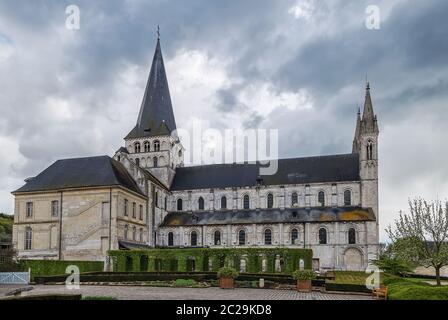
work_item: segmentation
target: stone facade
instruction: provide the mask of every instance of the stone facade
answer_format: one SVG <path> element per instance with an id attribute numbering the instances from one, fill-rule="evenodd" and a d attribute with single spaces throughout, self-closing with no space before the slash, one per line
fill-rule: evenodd
<path id="1" fill-rule="evenodd" d="M 148 231 L 147 202 L 144 197 L 130 192 L 122 188 L 112 187 L 108 188 L 99 188 L 20 194 L 15 195 L 15 216 L 13 234 L 13 242 L 20 258 L 27 259 L 51 259 L 74 260 L 103 260 L 108 250 L 119 248 L 118 241 L 122 239 L 143 244 L 148 242 Z M 127 214 L 125 214 L 125 200 L 128 205 Z M 126 227 L 128 231 L 128 235 L 123 234 Z M 134 218 L 133 210 L 134 203 L 136 209 Z M 28 209 L 28 216 L 26 209 L 32 205 L 32 210 Z M 133 235 L 134 228 L 136 232 L 134 239 Z M 140 218 L 140 210 L 142 210 L 142 214 Z"/>

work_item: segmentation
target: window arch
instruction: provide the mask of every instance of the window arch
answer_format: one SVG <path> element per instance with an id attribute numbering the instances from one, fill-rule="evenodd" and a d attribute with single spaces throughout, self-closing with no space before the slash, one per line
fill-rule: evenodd
<path id="1" fill-rule="evenodd" d="M 125 225 L 124 228 L 124 239 L 128 239 L 128 227 L 129 229 L 128 225 Z"/>
<path id="2" fill-rule="evenodd" d="M 200 210 L 204 210 L 204 201 L 203 197 L 199 197 L 198 204 L 198 209 Z"/>
<path id="3" fill-rule="evenodd" d="M 143 228 L 140 228 L 139 233 L 139 241 L 142 242 L 143 242 Z"/>
<path id="4" fill-rule="evenodd" d="M 169 232 L 168 235 L 168 246 L 173 246 L 174 244 L 174 236 L 173 232 Z"/>
<path id="5" fill-rule="evenodd" d="M 356 230 L 354 228 L 350 228 L 348 232 L 348 243 L 351 244 L 356 244 Z"/>
<path id="6" fill-rule="evenodd" d="M 370 139 L 367 143 L 366 149 L 367 159 L 368 160 L 372 160 L 373 158 L 373 143 Z"/>
<path id="7" fill-rule="evenodd" d="M 347 206 L 351 206 L 352 204 L 352 198 L 351 191 L 349 190 L 345 190 L 344 193 L 344 205 Z"/>
<path id="8" fill-rule="evenodd" d="M 30 227 L 26 227 L 25 232 L 25 244 L 24 249 L 27 250 L 31 250 L 32 248 L 32 228 Z"/>
<path id="9" fill-rule="evenodd" d="M 141 147 L 140 142 L 136 142 L 135 141 L 134 146 L 135 153 L 140 153 L 141 151 Z"/>
<path id="10" fill-rule="evenodd" d="M 222 196 L 221 199 L 221 209 L 227 209 L 227 200 L 226 196 Z"/>
<path id="11" fill-rule="evenodd" d="M 158 158 L 157 157 L 153 157 L 153 167 L 157 167 L 158 165 Z"/>
<path id="12" fill-rule="evenodd" d="M 136 241 L 136 236 L 137 230 L 135 226 L 133 227 L 132 240 Z"/>
<path id="13" fill-rule="evenodd" d="M 291 244 L 298 244 L 298 229 L 295 228 L 291 230 Z"/>
<path id="14" fill-rule="evenodd" d="M 246 243 L 246 234 L 245 230 L 240 230 L 238 234 L 238 244 L 241 245 L 245 245 Z"/>
<path id="15" fill-rule="evenodd" d="M 273 208 L 274 204 L 274 198 L 272 193 L 269 193 L 267 196 L 267 208 Z"/>
<path id="16" fill-rule="evenodd" d="M 272 243 L 272 233 L 271 229 L 266 229 L 264 232 L 264 244 L 267 245 L 271 245 Z"/>
<path id="17" fill-rule="evenodd" d="M 247 195 L 244 195 L 243 200 L 243 209 L 250 209 L 250 200 L 249 195 L 245 194 Z"/>
<path id="18" fill-rule="evenodd" d="M 324 205 L 325 207 L 325 195 L 324 191 L 320 191 L 318 194 L 318 205 L 323 207 Z"/>
<path id="19" fill-rule="evenodd" d="M 150 150 L 150 142 L 148 141 L 144 141 L 144 152 L 149 152 Z"/>
<path id="20" fill-rule="evenodd" d="M 155 140 L 154 143 L 154 151 L 160 151 L 160 142 L 157 140 Z"/>
<path id="21" fill-rule="evenodd" d="M 191 246 L 197 246 L 197 233 L 196 231 L 192 231 L 190 235 L 190 242 Z"/>
<path id="22" fill-rule="evenodd" d="M 182 150 L 179 150 L 178 152 L 178 156 L 181 157 L 182 157 Z"/>
<path id="23" fill-rule="evenodd" d="M 298 196 L 297 192 L 293 192 L 295 193 L 292 193 L 291 200 L 291 206 L 293 207 L 298 205 Z"/>
<path id="24" fill-rule="evenodd" d="M 177 201 L 177 209 L 178 211 L 182 211 L 183 209 L 183 200 L 179 198 Z"/>
<path id="25" fill-rule="evenodd" d="M 327 230 L 324 228 L 320 228 L 319 231 L 319 244 L 327 244 Z"/>
<path id="26" fill-rule="evenodd" d="M 218 230 L 217 229 L 214 233 L 214 245 L 221 245 L 221 232 Z"/>

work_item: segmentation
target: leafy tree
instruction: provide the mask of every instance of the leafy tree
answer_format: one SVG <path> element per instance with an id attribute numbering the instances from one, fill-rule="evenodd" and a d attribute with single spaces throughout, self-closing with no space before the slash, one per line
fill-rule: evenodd
<path id="1" fill-rule="evenodd" d="M 378 260 L 372 260 L 373 264 L 386 273 L 399 276 L 405 276 L 411 272 L 412 272 L 412 264 L 408 261 L 396 257 L 389 251 L 381 253 Z"/>
<path id="2" fill-rule="evenodd" d="M 441 285 L 440 278 L 440 269 L 444 266 L 448 265 L 448 200 L 443 203 L 440 200 L 428 202 L 421 198 L 417 198 L 409 201 L 410 212 L 406 213 L 400 212 L 399 218 L 395 220 L 393 229 L 390 225 L 386 230 L 392 242 L 394 256 L 398 259 L 428 267 L 435 267 L 437 285 Z"/>

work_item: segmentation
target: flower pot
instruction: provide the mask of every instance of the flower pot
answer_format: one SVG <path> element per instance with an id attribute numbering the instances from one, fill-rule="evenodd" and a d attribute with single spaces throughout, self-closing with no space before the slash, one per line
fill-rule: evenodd
<path id="1" fill-rule="evenodd" d="M 302 292 L 310 292 L 312 289 L 312 281 L 310 280 L 297 280 L 297 291 Z"/>
<path id="2" fill-rule="evenodd" d="M 234 287 L 234 279 L 232 278 L 220 278 L 219 280 L 220 288 L 225 289 L 233 289 Z"/>

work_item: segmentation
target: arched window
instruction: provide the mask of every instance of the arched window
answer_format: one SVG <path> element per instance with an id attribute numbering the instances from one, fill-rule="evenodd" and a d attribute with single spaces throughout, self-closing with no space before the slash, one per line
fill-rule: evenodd
<path id="1" fill-rule="evenodd" d="M 319 244 L 327 244 L 327 230 L 324 228 L 320 228 L 319 231 Z"/>
<path id="2" fill-rule="evenodd" d="M 140 153 L 141 151 L 141 146 L 139 142 L 135 142 L 134 147 L 135 153 Z"/>
<path id="3" fill-rule="evenodd" d="M 144 141 L 144 152 L 149 152 L 150 150 L 150 142 L 148 141 Z"/>
<path id="4" fill-rule="evenodd" d="M 351 244 L 356 244 L 356 230 L 354 228 L 350 228 L 348 232 L 348 243 Z"/>
<path id="5" fill-rule="evenodd" d="M 322 191 L 321 190 L 318 194 L 318 205 L 321 206 L 325 206 L 325 193 Z"/>
<path id="6" fill-rule="evenodd" d="M 160 142 L 157 140 L 155 140 L 154 143 L 154 151 L 160 151 Z"/>
<path id="7" fill-rule="evenodd" d="M 128 201 L 126 198 L 124 201 L 124 216 L 128 216 Z"/>
<path id="8" fill-rule="evenodd" d="M 158 165 L 158 158 L 157 157 L 153 157 L 153 167 L 157 167 Z"/>
<path id="9" fill-rule="evenodd" d="M 182 157 L 182 150 L 179 150 L 178 152 L 178 156 L 181 157 Z"/>
<path id="10" fill-rule="evenodd" d="M 294 207 L 298 205 L 298 195 L 295 191 L 292 195 L 291 200 L 291 206 Z"/>
<path id="11" fill-rule="evenodd" d="M 27 250 L 31 250 L 32 248 L 32 228 L 30 227 L 26 227 L 25 232 L 25 244 L 24 249 Z"/>
<path id="12" fill-rule="evenodd" d="M 214 233 L 214 245 L 221 245 L 221 232 L 218 230 L 217 229 Z"/>
<path id="13" fill-rule="evenodd" d="M 139 241 L 142 242 L 143 242 L 143 228 L 140 228 L 139 233 Z"/>
<path id="14" fill-rule="evenodd" d="M 222 196 L 221 199 L 221 209 L 227 209 L 227 198 L 224 196 Z"/>
<path id="15" fill-rule="evenodd" d="M 191 246 L 197 246 L 197 235 L 196 231 L 192 231 L 190 235 L 190 240 Z"/>
<path id="16" fill-rule="evenodd" d="M 352 202 L 351 197 L 351 192 L 350 190 L 346 190 L 345 192 L 344 190 L 344 205 L 347 206 L 351 206 Z"/>
<path id="17" fill-rule="evenodd" d="M 124 228 L 124 239 L 128 239 L 128 225 L 125 225 Z"/>
<path id="18" fill-rule="evenodd" d="M 140 167 L 140 159 L 138 158 L 136 158 L 135 161 L 136 166 Z"/>
<path id="19" fill-rule="evenodd" d="M 169 232 L 168 235 L 168 246 L 173 246 L 174 244 L 174 236 L 173 232 Z"/>
<path id="20" fill-rule="evenodd" d="M 238 244 L 241 245 L 245 245 L 246 243 L 246 235 L 245 230 L 240 230 L 238 234 Z"/>
<path id="21" fill-rule="evenodd" d="M 136 238 L 136 235 L 137 231 L 135 226 L 134 225 L 133 230 L 132 238 L 135 242 Z"/>
<path id="22" fill-rule="evenodd" d="M 295 228 L 291 230 L 291 244 L 298 244 L 298 229 L 295 229 Z"/>
<path id="23" fill-rule="evenodd" d="M 367 143 L 366 149 L 367 155 L 367 160 L 372 160 L 373 158 L 373 144 L 371 140 L 370 139 Z"/>
<path id="24" fill-rule="evenodd" d="M 198 201 L 198 209 L 200 210 L 204 210 L 204 201 L 203 197 L 200 197 Z"/>
<path id="25" fill-rule="evenodd" d="M 183 203 L 182 199 L 178 199 L 177 202 L 177 209 L 178 211 L 182 211 L 183 209 Z"/>
<path id="26" fill-rule="evenodd" d="M 271 245 L 272 243 L 272 231 L 270 229 L 266 229 L 264 232 L 264 244 L 267 245 Z"/>
<path id="27" fill-rule="evenodd" d="M 272 193 L 269 193 L 267 197 L 267 208 L 273 208 L 274 204 L 274 198 Z"/>
<path id="28" fill-rule="evenodd" d="M 243 209 L 250 209 L 250 200 L 249 195 L 244 195 L 243 202 Z"/>

